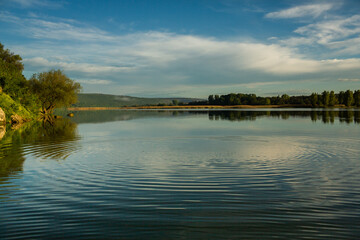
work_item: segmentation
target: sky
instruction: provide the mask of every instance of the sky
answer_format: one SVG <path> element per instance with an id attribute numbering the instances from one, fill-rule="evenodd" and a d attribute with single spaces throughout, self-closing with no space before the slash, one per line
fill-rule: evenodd
<path id="1" fill-rule="evenodd" d="M 4 46 L 23 58 L 25 76 L 29 78 L 35 73 L 57 69 L 63 70 L 65 74 L 82 85 L 84 93 L 102 93 L 143 97 L 197 97 L 206 98 L 209 94 L 254 93 L 261 96 L 274 96 L 283 94 L 296 95 L 309 94 L 326 90 L 335 90 L 360 89 L 360 0 L 319 0 L 315 1 L 283 0 L 118 0 L 111 1 L 96 0 L 0 0 L 0 41 Z"/>

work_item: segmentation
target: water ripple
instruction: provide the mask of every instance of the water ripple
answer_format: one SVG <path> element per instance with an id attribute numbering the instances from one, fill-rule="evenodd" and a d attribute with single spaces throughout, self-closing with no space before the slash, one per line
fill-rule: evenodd
<path id="1" fill-rule="evenodd" d="M 279 135 L 278 130 L 264 136 L 259 134 L 241 135 L 244 130 L 238 131 L 239 123 L 223 126 L 230 127 L 231 133 L 225 129 L 218 133 L 212 131 L 217 122 L 212 121 L 206 129 L 209 135 L 198 131 L 203 125 L 180 127 L 172 134 L 157 135 L 160 127 L 150 121 L 149 126 L 137 125 L 140 129 L 127 136 L 123 136 L 127 126 L 118 124 L 116 129 L 123 129 L 118 134 L 106 136 L 100 141 L 90 138 L 75 136 L 71 138 L 45 139 L 22 144 L 15 149 L 12 143 L 0 145 L 0 161 L 6 162 L 9 167 L 0 171 L 0 239 L 7 239 L 153 239 L 186 238 L 203 239 L 243 238 L 248 239 L 270 238 L 323 239 L 356 239 L 360 234 L 358 229 L 360 188 L 360 139 L 339 134 L 329 137 L 323 133 L 332 129 L 319 130 L 313 137 L 305 134 L 291 135 Z M 270 132 L 270 127 L 259 126 Z"/>

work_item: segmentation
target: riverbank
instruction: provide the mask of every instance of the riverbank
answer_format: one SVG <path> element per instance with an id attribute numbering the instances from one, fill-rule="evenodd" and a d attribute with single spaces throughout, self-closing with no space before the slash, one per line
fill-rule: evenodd
<path id="1" fill-rule="evenodd" d="M 283 104 L 285 105 L 234 105 L 230 106 L 210 105 L 197 105 L 175 106 L 146 106 L 124 107 L 72 107 L 66 109 L 69 111 L 86 111 L 109 110 L 116 110 L 139 109 L 192 109 L 251 109 L 274 108 L 311 108 L 311 106 L 305 105 L 287 104 Z M 347 108 L 346 106 L 342 105 L 338 105 L 333 107 L 337 108 Z"/>
<path id="2" fill-rule="evenodd" d="M 1 108 L 3 112 L 4 110 L 4 116 L 2 116 L 0 121 L 4 123 L 17 122 L 24 122 L 33 120 L 37 118 L 37 116 L 22 105 L 20 102 L 13 99 L 8 95 L 4 93 L 0 93 L 0 110 Z"/>

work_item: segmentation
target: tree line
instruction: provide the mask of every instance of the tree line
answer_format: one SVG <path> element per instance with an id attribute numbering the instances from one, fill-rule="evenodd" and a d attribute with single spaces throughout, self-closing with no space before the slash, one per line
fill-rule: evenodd
<path id="1" fill-rule="evenodd" d="M 22 72 L 24 68 L 21 57 L 7 49 L 0 43 L 0 93 L 4 93 L 11 97 L 15 101 L 20 103 L 24 107 L 36 115 L 40 113 L 47 115 L 51 115 L 54 109 L 58 107 L 68 106 L 76 102 L 77 98 L 77 93 L 79 93 L 81 88 L 80 84 L 67 77 L 61 70 L 52 70 L 45 72 L 34 74 L 30 79 L 26 79 Z"/>
<path id="2" fill-rule="evenodd" d="M 282 96 L 264 97 L 256 96 L 256 94 L 231 93 L 226 95 L 209 95 L 208 100 L 203 102 L 199 102 L 197 103 L 212 105 L 279 105 L 296 105 L 316 107 L 331 107 L 335 106 L 342 105 L 349 107 L 353 106 L 356 107 L 360 107 L 360 90 L 353 91 L 349 90 L 345 91 L 341 91 L 337 93 L 333 91 L 324 91 L 320 94 L 316 93 L 306 96 L 307 95 L 297 96 L 290 96 L 284 93 Z"/>

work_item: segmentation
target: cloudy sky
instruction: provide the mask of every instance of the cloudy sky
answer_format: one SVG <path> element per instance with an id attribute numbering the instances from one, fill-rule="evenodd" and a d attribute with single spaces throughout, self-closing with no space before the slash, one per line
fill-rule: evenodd
<path id="1" fill-rule="evenodd" d="M 83 87 L 83 92 L 91 92 L 150 97 L 206 97 L 210 94 L 224 94 L 232 92 L 254 93 L 265 96 L 287 93 L 295 95 L 332 90 L 360 89 L 360 0 L 317 1 L 279 0 L 137 0 L 130 1 L 60 0 L 0 0 L 0 41 L 5 47 L 22 56 L 25 67 L 24 75 L 29 78 L 33 73 L 55 69 L 62 69 L 71 78 L 81 83 Z"/>

